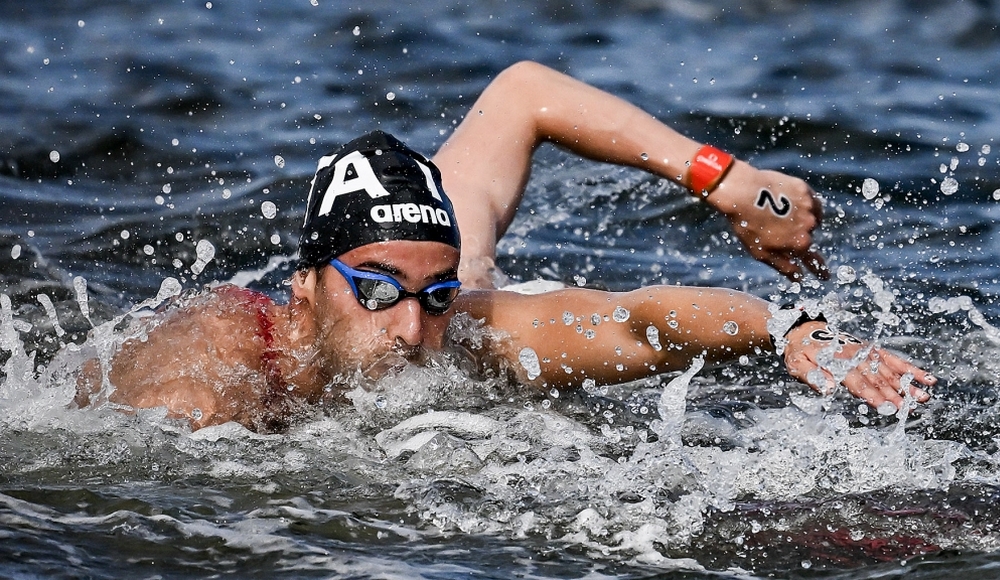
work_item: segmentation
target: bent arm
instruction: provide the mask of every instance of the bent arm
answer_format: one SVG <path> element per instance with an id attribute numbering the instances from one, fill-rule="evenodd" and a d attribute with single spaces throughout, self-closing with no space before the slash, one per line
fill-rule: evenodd
<path id="1" fill-rule="evenodd" d="M 476 260 L 486 259 L 492 264 L 496 243 L 510 225 L 522 197 L 530 172 L 532 154 L 541 143 L 550 141 L 590 159 L 642 168 L 675 181 L 681 180 L 686 163 L 698 148 L 698 143 L 679 134 L 628 102 L 536 63 L 522 62 L 507 68 L 486 88 L 464 119 L 433 159 L 442 172 L 443 185 L 453 200 L 463 239 L 462 271 L 467 272 Z"/>
<path id="2" fill-rule="evenodd" d="M 532 152 L 543 142 L 552 142 L 593 160 L 637 167 L 683 185 L 688 164 L 701 144 L 684 136 L 628 102 L 536 63 L 520 62 L 505 70 L 487 87 L 451 137 L 433 158 L 440 169 L 445 189 L 453 200 L 462 235 L 463 252 L 460 275 L 467 287 L 492 287 L 487 271 L 493 266 L 496 244 L 512 222 L 530 174 Z M 772 171 L 759 171 L 737 160 L 715 193 L 706 198 L 707 203 L 725 215 L 750 254 L 792 277 L 802 274 L 801 262 L 818 275 L 826 271 L 822 257 L 810 250 L 812 232 L 822 216 L 812 189 L 801 180 Z M 762 190 L 775 199 L 780 212 L 759 203 Z"/>

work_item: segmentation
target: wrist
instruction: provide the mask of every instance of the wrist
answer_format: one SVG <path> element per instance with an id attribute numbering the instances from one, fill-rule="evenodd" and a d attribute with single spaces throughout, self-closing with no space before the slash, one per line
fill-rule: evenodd
<path id="1" fill-rule="evenodd" d="M 689 188 L 695 197 L 706 198 L 714 191 L 725 177 L 734 163 L 734 158 L 727 153 L 710 145 L 702 145 L 687 164 L 687 169 L 684 180 L 684 185 Z"/>
<path id="2" fill-rule="evenodd" d="M 800 332 L 804 334 L 820 328 L 826 328 L 828 322 L 821 312 L 810 314 L 805 308 L 792 304 L 785 304 L 768 320 L 768 329 L 772 347 L 777 353 L 781 354 L 789 343 L 799 336 Z"/>

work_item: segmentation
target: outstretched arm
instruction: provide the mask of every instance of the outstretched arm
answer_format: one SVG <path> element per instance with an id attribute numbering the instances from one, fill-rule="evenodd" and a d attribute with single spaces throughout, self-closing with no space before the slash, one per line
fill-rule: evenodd
<path id="1" fill-rule="evenodd" d="M 520 202 L 530 172 L 532 152 L 543 142 L 552 142 L 593 160 L 637 167 L 686 186 L 688 164 L 701 145 L 671 129 L 647 113 L 621 99 L 538 64 L 523 61 L 505 70 L 486 88 L 458 128 L 433 158 L 442 173 L 445 188 L 453 199 L 463 239 L 462 280 L 469 287 L 491 287 L 488 271 L 493 265 L 495 245 L 510 224 Z M 774 171 L 760 171 L 738 160 L 706 202 L 730 219 L 735 232 L 753 256 L 792 278 L 801 276 L 804 266 L 818 275 L 826 275 L 822 256 L 810 250 L 812 230 L 820 223 L 821 211 L 813 192 L 804 181 Z"/>
<path id="2" fill-rule="evenodd" d="M 767 323 L 771 316 L 767 302 L 747 294 L 725 289 L 655 286 L 622 294 L 583 289 L 569 289 L 532 296 L 500 291 L 485 291 L 462 294 L 455 307 L 485 321 L 487 325 L 506 335 L 489 343 L 490 354 L 516 372 L 520 381 L 546 387 L 578 387 L 588 378 L 602 384 L 619 383 L 688 367 L 694 357 L 701 356 L 713 363 L 774 350 Z M 859 343 L 844 344 L 833 337 L 815 333 L 826 325 L 815 322 L 796 327 L 788 335 L 784 355 L 790 374 L 825 394 L 833 384 L 844 383 L 850 392 L 876 408 L 887 401 L 900 406 L 907 388 L 916 401 L 925 401 L 929 396 L 911 381 L 927 386 L 935 384 L 932 376 L 886 351 Z"/>

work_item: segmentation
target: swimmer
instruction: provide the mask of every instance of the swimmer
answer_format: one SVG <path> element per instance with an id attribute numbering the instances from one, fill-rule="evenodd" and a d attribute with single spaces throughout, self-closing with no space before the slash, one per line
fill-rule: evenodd
<path id="1" fill-rule="evenodd" d="M 625 101 L 536 63 L 522 62 L 507 68 L 487 87 L 433 159 L 442 172 L 443 185 L 452 198 L 464 239 L 459 276 L 466 288 L 491 288 L 502 275 L 495 269 L 495 246 L 512 222 L 530 174 L 532 153 L 543 143 L 550 142 L 590 159 L 639 168 L 687 187 L 695 197 L 725 215 L 734 233 L 751 255 L 791 279 L 800 280 L 808 271 L 823 279 L 830 277 L 822 255 L 812 248 L 812 233 L 822 219 L 821 205 L 812 189 L 803 180 L 774 171 L 759 170 L 715 148 L 693 141 L 659 122 L 652 116 Z"/>
<path id="2" fill-rule="evenodd" d="M 299 264 L 290 281 L 291 299 L 280 305 L 261 294 L 226 284 L 152 317 L 137 321 L 143 327 L 104 365 L 95 358 L 81 372 L 77 402 L 81 407 L 102 396 L 126 409 L 166 407 L 168 416 L 188 420 L 193 429 L 235 421 L 257 432 L 286 429 L 296 412 L 352 387 L 359 375 L 374 380 L 405 364 L 421 364 L 456 342 L 478 368 L 539 388 L 578 389 L 586 380 L 608 385 L 687 368 L 697 356 L 710 363 L 775 351 L 774 341 L 784 345 L 784 360 L 790 373 L 825 393 L 837 380 L 818 363 L 827 352 L 841 359 L 860 359 L 841 381 L 848 391 L 873 406 L 906 404 L 905 396 L 926 402 L 934 377 L 891 353 L 832 332 L 823 321 L 795 312 L 776 338 L 769 333 L 770 304 L 743 292 L 721 289 L 653 285 L 622 294 L 575 287 L 533 296 L 498 290 L 460 291 L 459 270 L 462 242 L 454 212 L 436 165 L 388 134 L 377 132 L 358 138 L 321 160 L 311 186 L 299 244 Z M 464 340 L 451 326 L 459 315 L 491 330 L 483 341 Z M 583 332 L 562 320 L 567 311 L 582 318 Z M 521 364 L 524 352 L 538 364 Z"/>

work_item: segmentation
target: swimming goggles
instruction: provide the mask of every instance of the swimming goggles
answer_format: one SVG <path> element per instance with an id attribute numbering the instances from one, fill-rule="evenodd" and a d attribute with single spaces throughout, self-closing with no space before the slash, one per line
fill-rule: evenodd
<path id="1" fill-rule="evenodd" d="M 405 290 L 399 282 L 387 275 L 352 268 L 337 259 L 333 259 L 329 262 L 346 279 L 359 303 L 367 309 L 373 311 L 387 309 L 397 304 L 405 298 L 414 297 L 428 314 L 435 315 L 445 314 L 458 294 L 461 283 L 457 280 L 449 280 L 433 283 L 416 293 Z"/>

